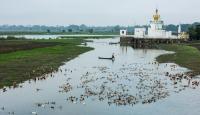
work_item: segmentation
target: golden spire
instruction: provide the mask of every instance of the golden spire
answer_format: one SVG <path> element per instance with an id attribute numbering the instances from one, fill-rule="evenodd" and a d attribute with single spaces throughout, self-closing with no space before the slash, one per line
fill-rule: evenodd
<path id="1" fill-rule="evenodd" d="M 158 9 L 156 9 L 156 14 L 154 15 L 153 16 L 154 21 L 159 21 L 160 20 L 160 16 L 158 12 Z"/>

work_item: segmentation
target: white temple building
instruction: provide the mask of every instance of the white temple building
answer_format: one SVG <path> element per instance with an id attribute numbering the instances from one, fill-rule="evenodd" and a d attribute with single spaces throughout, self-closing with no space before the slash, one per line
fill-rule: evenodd
<path id="1" fill-rule="evenodd" d="M 156 11 L 154 15 L 153 14 L 153 18 L 150 22 L 150 24 L 148 28 L 149 29 L 143 28 L 135 28 L 134 33 L 133 37 L 134 36 L 136 38 L 149 38 L 153 39 L 153 38 L 157 39 L 155 38 L 164 39 L 178 39 L 178 36 L 174 35 L 173 36 L 171 31 L 168 31 L 164 30 L 164 21 L 162 21 L 160 15 L 158 11 L 158 9 L 156 9 Z M 126 36 L 124 35 L 128 32 L 125 30 L 121 30 L 120 33 L 121 36 Z"/>
<path id="2" fill-rule="evenodd" d="M 148 29 L 148 33 L 147 37 L 150 38 L 178 38 L 177 36 L 173 36 L 171 31 L 167 31 L 163 29 L 164 25 L 164 22 L 162 21 L 158 12 L 158 9 L 156 9 L 156 11 L 154 15 L 153 14 L 153 19 L 154 20 L 150 21 L 150 27 Z"/>

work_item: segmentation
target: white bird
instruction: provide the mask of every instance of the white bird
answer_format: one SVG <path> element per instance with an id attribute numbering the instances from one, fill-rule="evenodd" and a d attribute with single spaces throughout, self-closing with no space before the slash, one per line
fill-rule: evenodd
<path id="1" fill-rule="evenodd" d="M 40 106 L 44 108 L 46 106 L 43 104 Z"/>

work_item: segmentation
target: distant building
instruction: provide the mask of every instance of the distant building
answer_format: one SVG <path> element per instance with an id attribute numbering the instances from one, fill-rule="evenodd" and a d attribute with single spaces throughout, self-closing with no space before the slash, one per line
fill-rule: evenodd
<path id="1" fill-rule="evenodd" d="M 147 31 L 146 28 L 135 28 L 134 33 L 133 37 L 134 36 L 136 38 L 148 38 L 155 39 L 153 38 L 166 39 L 178 39 L 178 36 L 176 35 L 172 35 L 172 31 L 166 31 L 164 28 L 164 21 L 161 20 L 161 17 L 158 11 L 158 9 L 156 9 L 154 16 L 153 14 L 153 18 L 150 22 L 150 24 Z M 122 35 L 121 32 L 120 30 L 120 35 Z M 179 28 L 180 30 L 181 32 L 181 27 Z"/>
<path id="2" fill-rule="evenodd" d="M 179 35 L 182 31 L 181 28 L 181 24 L 179 24 L 178 29 L 178 33 Z"/>
<path id="3" fill-rule="evenodd" d="M 189 38 L 189 34 L 185 32 L 182 32 L 178 34 L 178 38 L 181 39 L 188 40 Z"/>
<path id="4" fill-rule="evenodd" d="M 181 28 L 181 24 L 179 24 L 178 29 L 178 38 L 181 39 L 188 40 L 189 38 L 189 34 L 185 32 L 182 32 Z"/>
<path id="5" fill-rule="evenodd" d="M 144 38 L 145 36 L 146 28 L 135 28 L 135 29 L 134 33 L 135 37 L 140 38 Z"/>
<path id="6" fill-rule="evenodd" d="M 120 30 L 120 35 L 122 36 L 126 36 L 127 34 L 127 30 L 123 29 L 125 30 Z"/>

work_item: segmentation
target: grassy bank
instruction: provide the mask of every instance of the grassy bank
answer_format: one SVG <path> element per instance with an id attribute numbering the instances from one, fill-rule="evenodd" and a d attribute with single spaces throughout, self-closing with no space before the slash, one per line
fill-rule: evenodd
<path id="1" fill-rule="evenodd" d="M 54 39 L 50 40 L 0 40 L 1 47 L 0 48 L 0 88 L 4 86 L 8 86 L 12 85 L 16 83 L 20 83 L 26 80 L 34 78 L 45 74 L 53 71 L 63 64 L 63 62 L 67 61 L 74 58 L 80 54 L 90 50 L 93 48 L 85 47 L 76 46 L 78 45 L 84 41 L 83 39 Z"/>
<path id="2" fill-rule="evenodd" d="M 9 31 L 5 32 L 0 32 L 0 35 L 12 35 L 10 36 L 15 35 L 119 35 L 119 32 L 92 32 L 94 33 L 86 32 L 26 32 L 20 31 L 22 32 L 14 31 L 11 32 Z"/>
<path id="3" fill-rule="evenodd" d="M 101 34 L 97 35 L 93 34 L 94 35 L 86 34 L 76 34 L 72 35 L 59 35 L 58 38 L 50 38 L 52 37 L 46 38 L 41 38 L 44 39 L 56 39 L 60 38 L 65 39 L 70 39 L 68 38 L 72 39 L 70 38 L 86 39 L 95 39 L 110 38 L 119 37 L 119 35 L 106 35 L 102 34 L 101 36 Z M 23 35 L 19 37 L 16 36 L 18 35 L 10 35 L 8 36 L 0 36 L 0 40 L 5 40 L 3 39 L 10 40 L 24 40 L 27 38 L 23 37 Z"/>
<path id="4" fill-rule="evenodd" d="M 174 54 L 170 54 L 162 55 L 158 57 L 157 58 L 158 62 L 163 63 L 169 62 L 173 62 L 183 67 L 185 67 L 191 70 L 196 74 L 199 74 L 200 72 L 200 52 L 198 48 L 199 47 L 200 44 L 200 41 L 199 43 L 194 43 L 190 42 L 192 43 L 183 44 L 179 44 L 165 45 L 158 45 L 158 48 L 163 49 L 168 51 L 172 51 L 176 52 Z M 199 45 L 196 45 L 198 44 L 199 44 Z M 196 46 L 197 46 L 198 46 L 197 48 Z"/>

